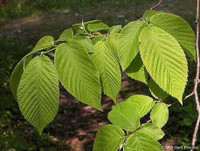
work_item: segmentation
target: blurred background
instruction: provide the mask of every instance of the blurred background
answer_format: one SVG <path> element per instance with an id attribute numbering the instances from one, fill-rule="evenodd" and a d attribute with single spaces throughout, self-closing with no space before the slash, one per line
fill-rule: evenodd
<path id="1" fill-rule="evenodd" d="M 94 138 L 97 131 L 101 126 L 108 122 L 107 117 L 107 112 L 111 109 L 112 101 L 108 98 L 104 96 L 102 101 L 104 112 L 100 112 L 79 102 L 63 89 L 61 87 L 60 102 L 60 106 L 59 111 L 54 121 L 45 128 L 43 134 L 39 135 L 37 131 L 27 122 L 23 118 L 15 101 L 9 89 L 9 79 L 12 71 L 19 60 L 34 47 L 36 43 L 42 36 L 51 35 L 57 39 L 61 32 L 71 26 L 73 23 L 95 19 L 99 19 L 111 26 L 118 24 L 124 25 L 130 21 L 139 19 L 147 8 L 148 9 L 158 1 L 155 0 L 0 0 L 0 150 L 5 151 L 19 151 L 28 150 L 33 151 L 37 150 L 42 151 L 91 151 Z M 170 108 L 170 118 L 167 124 L 163 129 L 166 135 L 160 142 L 164 145 L 189 146 L 193 131 L 197 115 L 193 98 L 189 98 L 182 106 L 178 103 Z M 156 9 L 179 15 L 188 21 L 194 30 L 195 22 L 195 0 L 166 0 Z M 135 93 L 141 93 L 150 94 L 148 88 L 142 83 L 129 79 L 124 74 L 122 84 L 122 89 L 118 97 L 118 101 L 122 100 Z M 192 90 L 193 80 L 195 73 L 195 63 L 189 60 L 189 76 L 188 83 L 185 94 L 189 94 Z M 177 101 L 169 97 L 167 101 Z M 200 144 L 200 136 L 197 143 Z"/>

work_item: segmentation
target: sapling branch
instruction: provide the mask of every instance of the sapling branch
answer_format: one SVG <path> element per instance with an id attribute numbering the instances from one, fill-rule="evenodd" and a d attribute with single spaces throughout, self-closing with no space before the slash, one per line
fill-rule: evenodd
<path id="1" fill-rule="evenodd" d="M 198 118 L 196 122 L 196 124 L 193 135 L 192 142 L 192 146 L 191 151 L 193 151 L 194 150 L 197 139 L 197 135 L 199 130 L 200 120 L 200 105 L 198 93 L 199 78 L 200 70 L 200 60 L 199 56 L 200 58 L 199 49 L 199 8 L 200 0 L 197 0 L 196 13 L 196 44 L 195 42 L 196 48 L 196 54 L 197 60 L 196 75 L 194 83 L 194 86 L 193 93 L 192 93 L 195 97 L 196 107 L 198 114 Z"/>
<path id="2" fill-rule="evenodd" d="M 164 0 L 159 0 L 156 4 L 151 7 L 150 10 L 152 10 L 159 6 L 163 1 Z"/>

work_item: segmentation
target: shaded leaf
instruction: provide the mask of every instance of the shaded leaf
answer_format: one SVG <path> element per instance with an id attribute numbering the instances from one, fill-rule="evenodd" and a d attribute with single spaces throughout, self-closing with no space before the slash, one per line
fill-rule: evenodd
<path id="1" fill-rule="evenodd" d="M 125 71 L 125 72 L 130 78 L 140 81 L 144 83 L 148 83 L 146 81 L 146 72 L 142 61 L 139 53 L 138 53 L 131 63 Z"/>
<path id="2" fill-rule="evenodd" d="M 148 86 L 151 93 L 154 97 L 158 99 L 163 100 L 167 97 L 168 97 L 168 94 L 164 91 L 151 79 L 148 81 Z"/>
<path id="3" fill-rule="evenodd" d="M 10 88 L 13 95 L 17 102 L 17 90 L 19 83 L 20 80 L 23 72 L 24 71 L 24 67 L 29 63 L 32 58 L 31 54 L 30 56 L 26 56 L 21 59 L 16 66 L 13 71 L 10 78 Z"/>

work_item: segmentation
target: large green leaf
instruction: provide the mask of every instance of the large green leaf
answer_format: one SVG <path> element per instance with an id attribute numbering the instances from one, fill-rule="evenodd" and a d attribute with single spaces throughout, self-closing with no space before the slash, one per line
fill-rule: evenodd
<path id="1" fill-rule="evenodd" d="M 153 108 L 150 114 L 150 117 L 152 121 L 152 123 L 158 127 L 163 127 L 166 123 L 168 120 L 169 116 L 169 112 L 168 108 L 166 104 L 161 102 L 162 103 L 157 103 Z"/>
<path id="2" fill-rule="evenodd" d="M 51 61 L 48 57 L 44 56 L 40 57 L 38 56 L 31 60 L 27 66 L 23 74 L 22 75 L 17 92 L 17 96 L 19 107 L 23 115 L 27 121 L 35 127 L 36 127 L 40 134 L 42 132 L 45 126 L 53 120 L 58 110 L 59 100 L 59 91 L 58 80 L 57 76 L 56 71 Z"/>
<path id="3" fill-rule="evenodd" d="M 122 29 L 122 31 L 120 33 L 120 37 L 118 43 L 118 54 L 123 71 L 124 70 L 128 67 L 137 54 L 139 50 L 139 36 L 142 29 L 145 25 L 144 22 L 140 21 L 134 21 L 129 23 Z"/>
<path id="4" fill-rule="evenodd" d="M 126 102 L 130 102 L 130 103 L 134 104 L 135 108 L 137 108 L 138 109 L 140 118 L 147 114 L 151 109 L 155 103 L 152 98 L 149 97 L 144 95 L 134 95 L 130 97 L 126 100 Z"/>
<path id="5" fill-rule="evenodd" d="M 130 131 L 134 131 L 135 130 L 139 127 L 140 123 L 140 117 L 139 110 L 141 109 L 136 107 L 135 104 L 128 102 L 124 101 L 126 102 L 121 102 L 114 106 L 112 110 L 113 111 L 110 111 L 108 115 L 108 119 L 114 124 L 117 125 L 123 129 Z"/>
<path id="6" fill-rule="evenodd" d="M 114 100 L 116 103 L 116 98 L 121 86 L 121 74 L 120 70 L 119 65 L 113 54 L 110 49 L 106 46 L 104 42 L 98 41 L 100 42 L 96 43 L 94 47 L 95 51 L 91 56 L 92 59 L 94 63 L 98 69 L 100 73 L 101 80 L 103 85 L 103 89 L 104 93 Z"/>
<path id="7" fill-rule="evenodd" d="M 73 39 L 74 35 L 72 28 L 71 28 L 64 30 L 62 34 L 60 36 L 58 40 L 59 41 L 65 41 Z"/>
<path id="8" fill-rule="evenodd" d="M 20 80 L 25 67 L 30 61 L 32 57 L 31 54 L 30 56 L 26 56 L 21 59 L 16 66 L 13 71 L 10 78 L 10 88 L 13 95 L 17 102 L 17 90 L 19 83 Z"/>
<path id="9" fill-rule="evenodd" d="M 44 49 L 46 49 L 52 47 L 54 45 L 54 41 L 53 37 L 49 36 L 45 36 L 39 40 L 34 49 L 22 58 L 16 66 L 11 75 L 10 82 L 10 87 L 11 91 L 17 101 L 16 92 L 17 94 L 17 90 L 19 83 L 20 80 L 24 69 L 23 69 L 28 63 L 31 59 L 32 58 L 32 54 L 33 54 Z"/>
<path id="10" fill-rule="evenodd" d="M 160 144 L 154 139 L 152 139 L 152 137 L 147 134 L 139 132 L 137 132 L 132 134 L 128 137 L 128 138 L 126 142 L 124 151 L 161 151 L 163 150 Z"/>
<path id="11" fill-rule="evenodd" d="M 68 44 L 64 43 L 59 45 L 56 50 L 55 57 L 55 65 L 61 82 L 66 89 L 74 96 L 81 101 L 96 108 L 97 109 L 101 110 L 101 104 L 100 106 L 101 96 L 101 92 L 99 74 L 96 68 L 91 60 L 89 56 L 86 48 L 79 42 L 75 40 L 73 40 L 68 43 Z"/>
<path id="12" fill-rule="evenodd" d="M 188 23 L 182 18 L 176 15 L 167 13 L 161 13 L 155 15 L 150 18 L 150 22 L 154 25 L 155 25 L 164 30 L 175 38 L 185 50 L 188 55 L 195 60 L 196 60 L 195 49 L 195 35 L 192 29 Z"/>
<path id="13" fill-rule="evenodd" d="M 51 36 L 45 36 L 43 37 L 38 41 L 36 45 L 32 51 L 33 52 L 41 51 L 41 50 L 49 48 L 53 46 L 54 44 L 54 38 Z"/>
<path id="14" fill-rule="evenodd" d="M 117 126 L 109 124 L 100 128 L 97 134 L 94 142 L 93 151 L 117 151 L 117 149 L 119 149 L 123 142 L 125 138 L 123 130 L 122 130 Z"/>
<path id="15" fill-rule="evenodd" d="M 140 81 L 144 83 L 146 83 L 146 72 L 142 61 L 139 52 L 136 57 L 135 57 L 131 63 L 125 71 L 125 72 L 130 78 Z"/>
<path id="16" fill-rule="evenodd" d="M 163 100 L 167 97 L 168 97 L 168 94 L 159 87 L 154 81 L 155 80 L 150 79 L 148 82 L 148 86 L 151 93 L 154 97 L 158 99 Z"/>
<path id="17" fill-rule="evenodd" d="M 161 88 L 172 96 L 178 99 L 181 104 L 182 102 L 182 97 L 185 87 L 187 80 L 187 61 L 184 53 L 177 41 L 176 41 L 174 37 L 173 37 L 163 30 L 159 28 L 154 26 L 149 26 L 151 27 L 145 27 L 142 31 L 140 37 L 140 51 L 142 60 L 147 70 L 152 78 Z"/>
<path id="18" fill-rule="evenodd" d="M 164 134 L 164 132 L 158 127 L 153 124 L 149 123 L 147 124 L 143 124 L 138 131 L 137 129 L 137 133 L 138 132 L 144 133 L 152 137 L 153 139 L 158 140 L 162 138 L 163 138 Z"/>

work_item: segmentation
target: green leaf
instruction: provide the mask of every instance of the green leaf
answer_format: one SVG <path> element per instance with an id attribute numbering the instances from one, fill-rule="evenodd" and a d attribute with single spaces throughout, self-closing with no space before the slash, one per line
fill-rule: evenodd
<path id="1" fill-rule="evenodd" d="M 82 29 L 78 29 L 75 35 L 76 36 L 83 34 L 85 31 Z"/>
<path id="2" fill-rule="evenodd" d="M 87 29 L 92 32 L 105 30 L 106 32 L 109 28 L 109 26 L 102 22 L 98 22 L 94 23 L 90 23 L 87 25 Z"/>
<path id="3" fill-rule="evenodd" d="M 140 81 L 144 83 L 148 83 L 146 81 L 146 72 L 142 61 L 139 53 L 138 53 L 131 63 L 125 71 L 125 72 L 130 78 Z"/>
<path id="4" fill-rule="evenodd" d="M 80 37 L 76 37 L 76 41 L 77 39 L 84 47 L 85 45 L 86 50 L 87 48 L 88 53 L 94 53 L 94 49 L 93 44 L 91 40 L 91 39 L 88 38 L 84 36 L 78 36 Z"/>
<path id="5" fill-rule="evenodd" d="M 116 103 L 116 98 L 121 86 L 121 74 L 118 62 L 117 61 L 111 51 L 105 44 L 104 42 L 98 41 L 100 42 L 96 43 L 94 47 L 95 51 L 91 56 L 92 59 L 94 63 L 98 69 L 100 73 L 101 80 L 103 85 L 103 89 L 104 93 L 114 100 Z"/>
<path id="6" fill-rule="evenodd" d="M 76 23 L 72 25 L 73 29 L 75 29 L 77 31 L 78 29 L 82 29 L 80 27 L 84 25 L 85 26 L 87 26 L 89 24 L 94 24 L 102 22 L 99 20 L 93 20 L 91 21 L 84 22 L 78 23 Z"/>
<path id="7" fill-rule="evenodd" d="M 65 41 L 73 39 L 74 35 L 73 30 L 70 28 L 63 31 L 63 32 L 60 36 L 58 40 L 59 41 Z"/>
<path id="8" fill-rule="evenodd" d="M 59 99 L 59 89 L 58 80 L 57 76 L 56 71 L 51 61 L 48 57 L 44 56 L 40 57 L 38 56 L 31 60 L 27 66 L 23 74 L 22 75 L 17 91 L 17 95 L 19 107 L 23 115 L 28 122 L 36 128 L 39 131 L 40 135 L 46 125 L 52 121 L 58 111 Z"/>
<path id="9" fill-rule="evenodd" d="M 163 11 L 158 11 L 150 10 L 146 10 L 143 16 L 144 19 L 149 22 L 151 17 L 157 14 L 164 13 Z"/>
<path id="10" fill-rule="evenodd" d="M 98 42 L 101 41 L 106 38 L 104 35 L 99 35 L 95 36 L 92 40 L 93 45 L 94 45 Z"/>
<path id="11" fill-rule="evenodd" d="M 96 68 L 91 60 L 85 47 L 79 42 L 75 40 L 71 40 L 68 44 L 64 43 L 59 45 L 56 50 L 55 57 L 55 65 L 61 82 L 66 89 L 74 96 L 79 100 L 82 102 L 87 104 L 97 109 L 101 110 L 101 104 L 100 106 L 101 96 L 101 90 L 100 83 L 99 74 Z"/>
<path id="12" fill-rule="evenodd" d="M 118 42 L 120 35 L 119 33 L 114 33 L 110 35 L 106 40 L 106 44 L 114 53 L 117 59 L 119 58 L 118 55 L 117 48 L 118 50 Z"/>
<path id="13" fill-rule="evenodd" d="M 41 51 L 41 50 L 49 48 L 53 46 L 54 44 L 54 40 L 52 36 L 45 36 L 41 38 L 37 43 L 35 47 L 32 51 L 33 52 Z"/>
<path id="14" fill-rule="evenodd" d="M 163 29 L 164 30 L 176 39 L 182 47 L 183 47 L 187 54 L 188 55 L 193 59 L 196 60 L 195 49 L 195 35 L 192 29 L 188 23 L 182 18 L 176 15 L 168 13 L 160 13 L 162 14 L 157 14 L 151 17 L 150 20 L 151 23 L 156 26 Z"/>
<path id="15" fill-rule="evenodd" d="M 145 25 L 144 22 L 140 21 L 135 21 L 128 23 L 122 30 L 120 33 L 120 37 L 118 43 L 118 54 L 121 66 L 122 66 L 123 71 L 128 67 L 137 54 L 139 50 L 139 36 L 142 29 Z"/>
<path id="16" fill-rule="evenodd" d="M 156 126 L 161 128 L 162 127 L 167 123 L 169 116 L 169 112 L 168 108 L 166 104 L 161 102 L 162 103 L 157 103 L 153 108 L 150 114 L 150 118 L 151 118 L 153 124 L 156 125 Z"/>
<path id="17" fill-rule="evenodd" d="M 117 151 L 120 147 L 124 141 L 125 138 L 123 130 L 122 130 L 117 126 L 109 124 L 100 128 L 98 132 L 97 133 L 96 137 L 94 141 L 93 151 Z"/>
<path id="18" fill-rule="evenodd" d="M 137 129 L 139 127 L 140 123 L 140 119 L 139 108 L 136 107 L 135 104 L 128 102 L 121 102 L 119 103 L 113 107 L 112 111 L 110 111 L 108 115 L 108 119 L 114 124 L 119 126 L 121 128 L 129 131 L 133 131 Z"/>
<path id="19" fill-rule="evenodd" d="M 152 137 L 144 133 L 138 132 L 131 134 L 128 138 L 125 145 L 125 150 L 123 151 L 161 151 L 163 150 L 160 144 L 154 139 L 152 139 Z"/>
<path id="20" fill-rule="evenodd" d="M 181 104 L 182 102 L 182 97 L 185 87 L 187 80 L 187 61 L 184 53 L 177 41 L 176 41 L 174 37 L 173 37 L 163 30 L 157 27 L 153 26 L 149 27 L 145 27 L 142 31 L 140 37 L 141 44 L 140 45 L 140 52 L 142 60 L 148 72 L 154 81 L 165 91 L 172 96 L 178 99 Z"/>
<path id="21" fill-rule="evenodd" d="M 158 99 L 163 100 L 167 97 L 168 97 L 168 94 L 164 91 L 151 79 L 148 81 L 148 86 L 151 93 L 154 97 Z"/>
<path id="22" fill-rule="evenodd" d="M 151 109 L 155 103 L 152 98 L 149 97 L 144 95 L 134 95 L 130 97 L 125 101 L 133 104 L 134 104 L 135 108 L 137 108 L 139 110 L 139 114 L 140 118 L 146 115 Z"/>
<path id="23" fill-rule="evenodd" d="M 30 61 L 32 58 L 32 56 L 26 56 L 22 58 L 16 66 L 11 75 L 10 82 L 10 88 L 13 95 L 17 102 L 17 90 L 19 83 L 20 80 L 25 67 Z"/>
<path id="24" fill-rule="evenodd" d="M 111 35 L 115 33 L 117 33 L 121 31 L 122 27 L 121 25 L 117 25 L 113 26 L 109 29 L 108 34 Z"/>
<path id="25" fill-rule="evenodd" d="M 153 124 L 147 123 L 149 124 L 143 124 L 140 128 L 140 129 L 136 131 L 139 132 L 144 133 L 152 137 L 152 139 L 158 140 L 162 138 L 163 138 L 164 134 L 165 135 L 163 131 L 158 127 Z"/>

